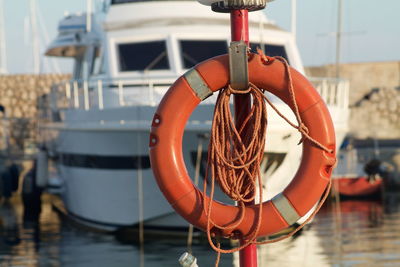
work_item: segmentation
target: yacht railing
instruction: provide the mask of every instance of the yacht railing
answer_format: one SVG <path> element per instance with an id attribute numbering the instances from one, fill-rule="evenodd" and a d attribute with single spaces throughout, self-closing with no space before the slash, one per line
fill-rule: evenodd
<path id="1" fill-rule="evenodd" d="M 157 105 L 174 80 L 170 79 L 158 79 L 157 82 L 153 81 L 134 80 L 124 79 L 117 80 L 113 79 L 100 79 L 96 80 L 76 80 L 60 83 L 53 86 L 51 94 L 51 107 L 53 110 L 64 109 L 78 109 L 89 110 L 96 109 L 100 110 L 119 107 L 141 105 L 149 105 L 153 106 Z M 309 78 L 328 106 L 335 106 L 339 108 L 348 108 L 349 85 L 348 81 L 332 78 Z"/>
<path id="2" fill-rule="evenodd" d="M 317 90 L 328 106 L 335 106 L 341 108 L 347 109 L 349 104 L 349 81 L 341 79 L 331 78 L 307 77 Z"/>
<path id="3" fill-rule="evenodd" d="M 60 109 L 83 109 L 85 110 L 113 108 L 117 107 L 141 105 L 156 105 L 161 99 L 174 80 L 170 79 L 158 79 L 157 82 L 153 81 L 149 81 L 124 79 L 117 80 L 111 79 L 99 79 L 95 80 L 73 80 L 60 83 L 53 85 L 51 93 L 51 107 L 53 110 Z"/>

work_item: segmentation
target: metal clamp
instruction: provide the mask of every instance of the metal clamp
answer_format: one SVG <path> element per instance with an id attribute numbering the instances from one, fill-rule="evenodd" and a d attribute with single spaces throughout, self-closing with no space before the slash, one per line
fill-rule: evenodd
<path id="1" fill-rule="evenodd" d="M 244 9 L 250 11 L 255 11 L 260 10 L 265 8 L 267 2 L 270 2 L 274 0 L 223 0 L 221 1 L 216 1 L 211 4 L 212 10 L 216 12 L 227 13 L 228 13 L 232 10 L 239 9 Z"/>
<path id="2" fill-rule="evenodd" d="M 247 90 L 249 82 L 248 71 L 248 57 L 247 53 L 248 45 L 243 41 L 230 42 L 229 53 L 229 57 L 230 79 L 230 83 L 231 87 L 237 90 Z"/>

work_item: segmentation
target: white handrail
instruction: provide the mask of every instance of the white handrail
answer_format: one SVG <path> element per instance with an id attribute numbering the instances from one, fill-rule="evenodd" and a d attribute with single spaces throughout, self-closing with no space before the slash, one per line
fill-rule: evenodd
<path id="1" fill-rule="evenodd" d="M 68 100 L 72 99 L 71 98 L 71 87 L 69 82 L 67 82 L 65 86 L 66 92 L 67 101 Z"/>
<path id="2" fill-rule="evenodd" d="M 76 80 L 73 82 L 74 96 L 74 106 L 75 108 L 79 108 L 79 97 L 78 93 L 79 95 L 78 88 L 78 83 Z"/>
<path id="3" fill-rule="evenodd" d="M 150 103 L 155 104 L 154 97 L 154 83 L 151 81 L 149 81 L 149 95 Z"/>
<path id="4" fill-rule="evenodd" d="M 120 106 L 125 106 L 124 98 L 123 85 L 121 80 L 119 81 L 118 82 L 118 86 L 119 98 L 119 102 Z"/>
<path id="5" fill-rule="evenodd" d="M 172 79 L 157 80 L 157 82 L 146 80 L 116 80 L 99 79 L 90 81 L 77 80 L 63 83 L 58 86 L 54 86 L 52 90 L 57 90 L 58 99 L 63 100 L 59 103 L 67 103 L 66 108 L 80 108 L 80 98 L 83 97 L 83 107 L 85 111 L 95 107 L 101 110 L 110 107 L 115 107 L 115 102 L 110 101 L 110 97 L 116 97 L 117 105 L 121 106 L 140 105 L 154 105 L 159 101 L 169 85 L 173 83 Z M 340 108 L 348 108 L 349 86 L 349 81 L 333 78 L 309 78 L 328 106 L 334 106 Z M 91 94 L 98 99 L 96 106 L 96 102 L 89 103 Z M 78 88 L 80 84 L 83 88 Z M 69 101 L 73 98 L 73 102 Z"/>
<path id="6" fill-rule="evenodd" d="M 84 96 L 84 106 L 85 110 L 89 110 L 89 97 L 88 82 L 86 81 L 83 82 Z"/>
<path id="7" fill-rule="evenodd" d="M 102 110 L 104 109 L 103 92 L 103 82 L 100 78 L 97 82 L 98 93 L 98 97 L 99 109 Z"/>

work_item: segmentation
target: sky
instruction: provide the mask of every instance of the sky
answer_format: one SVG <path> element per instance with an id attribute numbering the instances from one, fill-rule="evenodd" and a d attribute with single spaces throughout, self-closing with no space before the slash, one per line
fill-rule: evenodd
<path id="1" fill-rule="evenodd" d="M 343 0 L 343 33 L 341 62 L 395 61 L 400 61 L 400 23 L 399 16 L 400 0 Z M 337 10 L 338 0 L 297 0 L 297 43 L 305 66 L 315 66 L 334 63 L 335 59 L 335 35 L 337 20 Z M 29 13 L 29 0 L 3 0 L 4 4 L 7 60 L 7 69 L 9 74 L 33 72 L 32 43 L 26 29 L 30 26 L 27 18 Z M 65 12 L 77 12 L 86 10 L 86 0 L 36 0 L 39 11 L 39 19 L 42 23 L 39 29 L 42 33 L 46 32 L 50 41 L 55 38 L 58 21 L 62 18 Z M 269 3 L 265 11 L 269 19 L 274 21 L 282 28 L 290 30 L 291 16 L 291 0 L 277 0 Z M 58 61 L 62 72 L 70 72 L 70 66 L 65 61 Z M 48 59 L 43 66 L 43 72 L 50 72 L 55 71 Z M 42 37 L 42 52 L 45 48 L 46 38 Z"/>

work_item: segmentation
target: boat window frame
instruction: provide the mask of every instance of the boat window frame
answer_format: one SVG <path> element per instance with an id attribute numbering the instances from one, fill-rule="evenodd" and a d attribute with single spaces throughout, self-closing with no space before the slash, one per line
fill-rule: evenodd
<path id="1" fill-rule="evenodd" d="M 132 77 L 136 78 L 145 76 L 148 77 L 162 77 L 167 76 L 176 75 L 176 70 L 175 63 L 172 57 L 174 57 L 173 52 L 171 48 L 170 39 L 168 35 L 151 35 L 147 36 L 135 36 L 133 37 L 129 36 L 117 37 L 113 37 L 109 39 L 109 44 L 111 48 L 110 53 L 111 70 L 114 76 L 123 77 Z M 164 41 L 166 45 L 166 50 L 168 55 L 167 58 L 170 67 L 169 69 L 161 70 L 136 71 L 120 71 L 120 57 L 118 49 L 120 44 L 138 43 L 149 42 L 155 42 L 157 41 Z"/>

